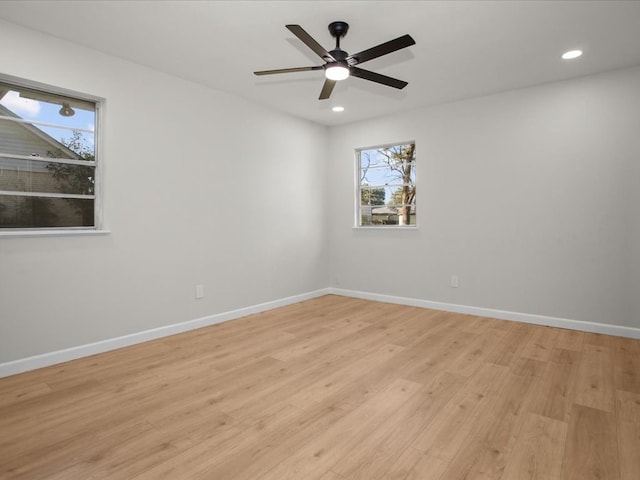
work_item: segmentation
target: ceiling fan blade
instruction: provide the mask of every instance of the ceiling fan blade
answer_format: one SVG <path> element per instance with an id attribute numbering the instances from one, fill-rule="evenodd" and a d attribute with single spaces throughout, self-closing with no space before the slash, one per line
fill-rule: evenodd
<path id="1" fill-rule="evenodd" d="M 362 69 L 357 67 L 350 67 L 349 70 L 351 75 L 367 80 L 382 84 L 388 86 L 399 89 L 401 89 L 408 85 L 408 82 L 407 82 L 390 77 L 367 70 Z"/>
<path id="2" fill-rule="evenodd" d="M 319 97 L 319 100 L 329 99 L 330 96 L 335 86 L 336 82 L 335 80 L 325 79 L 325 81 Z"/>
<path id="3" fill-rule="evenodd" d="M 319 56 L 326 61 L 335 61 L 335 59 L 316 41 L 299 25 L 286 25 L 287 30 L 288 29 Z"/>
<path id="4" fill-rule="evenodd" d="M 301 72 L 306 71 L 321 70 L 325 67 L 321 66 L 312 66 L 308 67 L 301 67 L 271 70 L 257 71 L 253 73 L 258 76 L 263 75 L 277 74 L 284 73 Z"/>
<path id="5" fill-rule="evenodd" d="M 407 34 L 390 41 L 389 41 L 352 55 L 348 56 L 346 60 L 349 65 L 354 65 L 368 61 L 373 59 L 413 45 L 417 42 L 409 35 Z"/>

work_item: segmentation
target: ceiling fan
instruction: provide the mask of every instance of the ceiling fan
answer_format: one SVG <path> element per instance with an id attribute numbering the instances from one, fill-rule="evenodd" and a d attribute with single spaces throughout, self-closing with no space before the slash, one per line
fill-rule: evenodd
<path id="1" fill-rule="evenodd" d="M 285 25 L 288 29 L 306 45 L 325 61 L 325 65 L 258 71 L 253 73 L 257 75 L 265 75 L 320 70 L 324 70 L 326 78 L 319 97 L 320 100 L 328 99 L 334 89 L 336 82 L 348 78 L 350 75 L 399 89 L 403 88 L 409 83 L 397 79 L 357 67 L 357 65 L 415 44 L 414 38 L 407 34 L 355 54 L 350 55 L 340 48 L 340 39 L 346 35 L 349 25 L 341 20 L 329 24 L 328 28 L 331 35 L 336 38 L 336 46 L 334 50 L 327 51 L 317 42 L 299 25 Z"/>

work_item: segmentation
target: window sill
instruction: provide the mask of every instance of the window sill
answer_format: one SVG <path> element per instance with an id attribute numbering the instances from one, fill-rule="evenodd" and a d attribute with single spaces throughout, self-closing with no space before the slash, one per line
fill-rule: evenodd
<path id="1" fill-rule="evenodd" d="M 407 226 L 388 225 L 386 226 L 353 226 L 352 229 L 355 230 L 376 230 L 380 231 L 393 230 L 414 231 L 418 229 L 417 225 Z"/>
<path id="2" fill-rule="evenodd" d="M 84 236 L 107 235 L 111 234 L 111 230 L 82 229 L 62 230 L 58 230 L 50 229 L 52 230 L 32 231 L 20 230 L 4 231 L 0 231 L 0 238 L 10 238 L 31 237 L 29 238 L 38 237 L 74 236 Z"/>

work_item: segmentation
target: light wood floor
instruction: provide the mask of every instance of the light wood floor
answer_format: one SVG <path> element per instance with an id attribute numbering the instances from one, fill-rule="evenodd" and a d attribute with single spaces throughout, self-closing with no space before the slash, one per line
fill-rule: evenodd
<path id="1" fill-rule="evenodd" d="M 262 480 L 417 479 L 421 480 L 502 479 L 638 480 L 640 476 L 640 341 L 333 296 L 327 296 L 261 314 L 0 380 L 0 479 L 205 479 Z"/>

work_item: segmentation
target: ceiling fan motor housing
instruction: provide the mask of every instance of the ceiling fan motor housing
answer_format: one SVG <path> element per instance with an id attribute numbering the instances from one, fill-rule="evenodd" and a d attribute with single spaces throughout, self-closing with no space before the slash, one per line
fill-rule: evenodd
<path id="1" fill-rule="evenodd" d="M 348 53 L 343 50 L 338 48 L 330 51 L 329 50 L 329 54 L 338 62 L 345 63 L 346 65 L 346 58 L 348 57 Z"/>

